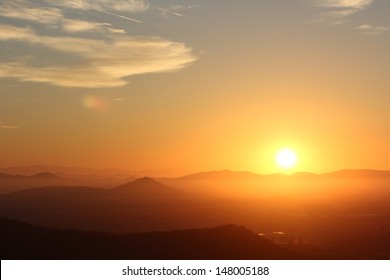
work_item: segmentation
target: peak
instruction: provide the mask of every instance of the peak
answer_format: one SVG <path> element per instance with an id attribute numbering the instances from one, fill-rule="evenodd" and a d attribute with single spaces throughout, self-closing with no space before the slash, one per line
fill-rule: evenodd
<path id="1" fill-rule="evenodd" d="M 138 178 L 133 181 L 126 184 L 124 185 L 135 187 L 159 187 L 164 186 L 164 187 L 166 186 L 152 178 L 148 177 L 141 177 L 143 178 Z"/>
<path id="2" fill-rule="evenodd" d="M 151 178 L 147 177 L 143 177 L 133 181 L 117 187 L 112 190 L 115 192 L 120 192 L 134 195 L 136 196 L 159 197 L 170 196 L 168 197 L 177 196 L 183 196 L 184 192 L 180 190 L 167 186 Z"/>
<path id="3" fill-rule="evenodd" d="M 188 179 L 249 179 L 258 178 L 260 175 L 253 173 L 245 171 L 220 170 L 218 171 L 214 171 L 202 172 L 189 175 L 181 177 L 181 178 Z"/>
<path id="4" fill-rule="evenodd" d="M 49 172 L 42 172 L 32 176 L 33 178 L 40 179 L 58 179 L 59 177 Z"/>
<path id="5" fill-rule="evenodd" d="M 143 178 L 138 178 L 133 181 L 133 183 L 156 183 L 161 184 L 159 183 L 155 180 L 149 177 L 141 177 Z"/>
<path id="6" fill-rule="evenodd" d="M 116 189 L 132 189 L 136 188 L 137 189 L 142 188 L 140 189 L 155 187 L 155 188 L 164 187 L 168 187 L 157 181 L 149 177 L 142 177 L 144 178 L 139 178 L 125 184 L 117 187 Z"/>
<path id="7" fill-rule="evenodd" d="M 314 173 L 304 172 L 296 172 L 292 174 L 291 173 L 290 177 L 299 178 L 312 178 L 318 176 L 318 175 Z"/>

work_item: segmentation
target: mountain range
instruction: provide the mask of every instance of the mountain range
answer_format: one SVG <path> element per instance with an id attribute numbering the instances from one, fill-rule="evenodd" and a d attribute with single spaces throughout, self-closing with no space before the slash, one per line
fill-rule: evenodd
<path id="1" fill-rule="evenodd" d="M 33 225 L 12 220 L 0 218 L 0 259 L 37 259 L 42 260 L 65 259 L 86 259 L 90 260 L 101 259 L 153 260 L 207 260 L 214 259 L 218 260 L 279 259 L 308 259 L 315 258 L 314 255 L 296 252 L 280 247 L 261 237 L 249 230 L 235 225 L 228 225 L 212 228 L 181 230 L 166 232 L 157 232 L 122 234 L 112 234 L 100 232 L 52 229 Z M 316 256 L 320 258 L 324 256 Z"/>
<path id="2" fill-rule="evenodd" d="M 201 225 L 202 226 L 209 225 L 206 220 L 201 218 L 208 207 L 213 205 L 208 198 L 191 194 L 180 189 L 170 187 L 146 177 L 109 189 L 81 186 L 52 186 L 28 189 L 0 195 L 0 216 L 12 218 L 37 224 L 63 228 L 75 228 L 89 230 L 99 230 L 119 232 L 151 230 L 163 230 Z"/>
<path id="3" fill-rule="evenodd" d="M 271 237 L 273 231 L 286 233 L 289 246 L 298 242 L 301 252 L 312 252 L 317 251 L 323 255 L 330 255 L 336 250 L 339 256 L 347 254 L 352 258 L 388 258 L 388 252 L 382 248 L 389 248 L 390 211 L 388 207 L 390 202 L 388 172 L 367 170 L 347 170 L 338 172 L 320 175 L 304 173 L 264 175 L 242 172 L 223 171 L 197 174 L 178 178 L 141 178 L 106 188 L 86 186 L 56 185 L 48 185 L 0 194 L 0 216 L 41 226 L 61 229 L 71 233 L 75 230 L 106 232 L 109 236 L 133 232 L 162 232 L 195 228 L 211 228 L 223 224 L 240 224 L 256 232 L 261 232 Z M 68 181 L 48 174 L 35 176 L 15 177 L 2 181 L 48 182 L 53 179 L 59 185 Z"/>

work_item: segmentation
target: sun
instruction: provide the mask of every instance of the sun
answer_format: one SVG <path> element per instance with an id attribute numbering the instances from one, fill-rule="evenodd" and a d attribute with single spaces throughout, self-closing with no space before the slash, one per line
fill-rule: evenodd
<path id="1" fill-rule="evenodd" d="M 297 156 L 295 152 L 291 149 L 289 149 L 285 148 L 278 151 L 276 155 L 276 161 L 279 167 L 286 169 L 287 169 L 294 167 L 297 163 Z"/>

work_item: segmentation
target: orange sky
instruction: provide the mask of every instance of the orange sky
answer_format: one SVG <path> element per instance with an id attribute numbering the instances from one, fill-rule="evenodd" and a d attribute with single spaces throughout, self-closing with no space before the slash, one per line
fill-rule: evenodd
<path id="1" fill-rule="evenodd" d="M 203 1 L 187 0 L 152 1 L 134 0 L 122 6 L 113 1 L 74 0 L 69 2 L 40 0 L 33 4 L 20 1 L 3 1 L 0 6 L 0 72 L 0 166 L 43 164 L 97 167 L 113 167 L 137 170 L 175 168 L 188 172 L 225 169 L 270 173 L 283 171 L 275 164 L 275 154 L 279 148 L 290 147 L 298 153 L 299 163 L 292 171 L 324 172 L 347 168 L 390 169 L 390 129 L 389 96 L 390 86 L 388 82 L 390 31 L 390 2 L 377 0 L 339 1 L 322 0 L 314 1 L 237 1 L 229 0 Z"/>

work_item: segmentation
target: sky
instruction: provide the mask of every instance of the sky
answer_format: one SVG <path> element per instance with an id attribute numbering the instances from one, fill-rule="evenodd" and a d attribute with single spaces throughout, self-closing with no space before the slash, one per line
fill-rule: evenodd
<path id="1" fill-rule="evenodd" d="M 388 75 L 390 68 L 390 0 L 173 0 L 35 0 L 0 0 L 0 167 L 39 164 L 144 170 L 173 168 L 187 173 L 210 170 L 245 170 L 264 174 L 282 171 L 275 163 L 275 153 L 282 148 L 291 148 L 297 153 L 298 163 L 292 171 L 322 173 L 342 169 L 390 169 L 390 86 Z"/>

